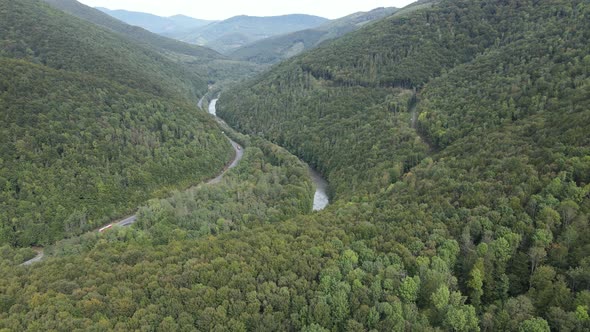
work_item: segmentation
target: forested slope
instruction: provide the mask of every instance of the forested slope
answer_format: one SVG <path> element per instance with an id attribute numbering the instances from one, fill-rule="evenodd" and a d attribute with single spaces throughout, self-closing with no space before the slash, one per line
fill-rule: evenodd
<path id="1" fill-rule="evenodd" d="M 179 186 L 186 186 L 216 174 L 231 157 L 231 147 L 214 122 L 191 105 L 206 91 L 206 82 L 151 50 L 56 10 L 40 1 L 26 0 L 22 1 L 0 1 L 0 107 L 0 148 L 2 161 L 0 166 L 1 212 L 0 242 L 19 246 L 42 245 L 98 227 L 103 223 L 130 211 L 151 196 Z"/>
<path id="2" fill-rule="evenodd" d="M 441 233 L 457 242 L 459 257 L 450 265 L 458 284 L 446 283 L 445 287 L 460 289 L 479 316 L 479 327 L 495 330 L 517 330 L 525 317 L 542 316 L 555 330 L 581 330 L 587 316 L 588 272 L 588 214 L 590 209 L 588 167 L 590 161 L 589 58 L 589 4 L 585 1 L 443 1 L 438 5 L 382 21 L 276 67 L 268 74 L 231 91 L 220 101 L 218 114 L 246 132 L 261 134 L 295 151 L 306 160 L 319 166 L 328 176 L 337 198 L 376 202 L 370 220 L 411 226 L 417 233 L 409 238 L 394 236 L 415 255 L 430 246 L 425 239 Z M 442 289 L 420 273 L 419 307 L 429 306 Z M 430 322 L 446 323 L 440 308 L 430 312 Z M 413 146 L 409 151 L 397 148 L 404 133 Z M 514 305 L 527 309 L 508 319 Z M 546 324 L 538 320 L 527 324 Z"/>
<path id="3" fill-rule="evenodd" d="M 328 175 L 333 189 L 341 194 L 351 189 L 363 191 L 380 188 L 374 184 L 382 180 L 384 186 L 393 181 L 423 158 L 427 148 L 410 127 L 409 111 L 415 104 L 414 90 L 447 69 L 472 59 L 487 47 L 492 45 L 499 32 L 491 28 L 504 29 L 510 18 L 488 13 L 477 3 L 464 3 L 458 2 L 445 7 L 385 20 L 339 39 L 328 45 L 281 64 L 268 74 L 250 83 L 249 87 L 232 91 L 220 104 L 220 114 L 232 124 L 247 132 L 263 132 L 270 138 L 294 151 Z M 233 105 L 232 111 L 226 111 L 223 105 Z M 348 179 L 341 187 L 338 179 Z M 393 132 L 381 126 L 398 129 Z M 472 32 L 475 38 L 466 38 Z"/>
<path id="4" fill-rule="evenodd" d="M 273 64 L 292 57 L 317 46 L 321 43 L 325 41 L 337 38 L 345 34 L 359 29 L 365 25 L 388 16 L 396 12 L 398 8 L 377 8 L 368 12 L 359 12 L 334 20 L 327 22 L 316 28 L 303 30 L 283 35 L 263 39 L 241 47 L 233 51 L 230 55 L 231 57 L 263 64 Z"/>
<path id="5" fill-rule="evenodd" d="M 44 65 L 56 69 L 84 72 L 158 95 L 173 97 L 196 98 L 207 91 L 207 83 L 205 78 L 189 72 L 184 68 L 174 63 L 158 53 L 96 26 L 51 8 L 41 1 L 28 0 L 20 1 L 9 1 L 5 0 L 0 2 L 2 19 L 0 20 L 1 56 L 17 58 Z"/>
<path id="6" fill-rule="evenodd" d="M 329 177 L 336 200 L 327 210 L 274 223 L 250 222 L 229 211 L 203 210 L 202 193 L 178 194 L 174 199 L 150 203 L 145 209 L 146 229 L 119 229 L 103 235 L 91 234 L 56 246 L 56 256 L 32 267 L 15 267 L 23 253 L 2 249 L 0 295 L 0 327 L 12 330 L 91 329 L 117 330 L 352 331 L 586 331 L 590 329 L 589 142 L 590 124 L 588 54 L 590 3 L 580 0 L 531 1 L 523 0 L 446 0 L 373 25 L 274 68 L 269 73 L 221 95 L 218 114 L 246 132 L 272 139 L 319 167 Z M 274 201 L 267 180 L 282 172 L 276 161 L 262 167 L 265 154 L 251 154 L 253 164 L 260 162 L 259 173 L 246 172 L 243 183 L 227 188 L 249 188 L 259 178 L 264 200 Z M 282 189 L 299 191 L 296 171 L 292 180 L 281 179 Z M 215 225 L 209 219 L 225 212 L 232 216 Z M 224 205 L 228 197 L 217 193 Z M 238 211 L 245 206 L 232 202 Z M 164 221 L 159 229 L 158 216 Z"/>
<path id="7" fill-rule="evenodd" d="M 188 75 L 193 77 L 192 81 L 199 83 L 199 90 L 202 94 L 207 91 L 205 83 L 212 83 L 229 84 L 260 72 L 263 68 L 253 63 L 229 59 L 210 49 L 203 47 L 182 42 L 153 33 L 138 27 L 126 24 L 98 10 L 82 4 L 74 0 L 43 0 L 56 8 L 103 28 L 116 33 L 125 39 L 139 44 L 171 62 L 175 63 L 174 67 L 182 68 L 182 74 L 175 74 L 178 78 Z M 198 79 L 194 79 L 195 75 Z"/>
<path id="8" fill-rule="evenodd" d="M 219 183 L 202 185 L 183 192 L 177 192 L 169 198 L 150 201 L 148 205 L 139 209 L 137 228 L 147 230 L 156 243 L 168 243 L 175 232 L 185 232 L 186 237 L 195 238 L 228 232 L 245 230 L 252 226 L 283 221 L 302 214 L 308 214 L 312 211 L 314 190 L 307 166 L 286 150 L 259 138 L 250 139 L 246 138 L 244 156 L 239 165 L 226 174 Z"/>
<path id="9" fill-rule="evenodd" d="M 90 22 L 109 29 L 135 41 L 144 43 L 152 47 L 158 48 L 164 51 L 172 52 L 211 60 L 224 58 L 220 54 L 210 49 L 196 45 L 185 43 L 150 32 L 142 28 L 124 23 L 97 9 L 92 8 L 82 4 L 75 0 L 43 0 L 46 2 L 59 9 Z"/>

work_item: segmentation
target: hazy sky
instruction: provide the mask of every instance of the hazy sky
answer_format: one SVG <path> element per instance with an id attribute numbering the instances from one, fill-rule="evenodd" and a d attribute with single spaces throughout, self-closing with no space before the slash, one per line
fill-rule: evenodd
<path id="1" fill-rule="evenodd" d="M 237 15 L 268 16 L 299 13 L 317 15 L 332 19 L 341 17 L 355 12 L 368 10 L 379 7 L 402 7 L 416 0 L 248 0 L 212 0 L 208 1 L 200 0 L 77 0 L 92 7 L 105 7 L 111 9 L 121 9 L 151 13 L 162 16 L 171 16 L 177 14 L 182 14 L 203 19 L 225 19 Z"/>

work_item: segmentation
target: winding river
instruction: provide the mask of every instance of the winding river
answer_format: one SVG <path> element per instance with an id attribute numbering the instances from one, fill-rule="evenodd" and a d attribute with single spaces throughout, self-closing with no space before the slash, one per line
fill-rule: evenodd
<path id="1" fill-rule="evenodd" d="M 327 194 L 328 182 L 322 177 L 320 173 L 313 168 L 309 167 L 310 178 L 314 181 L 316 187 L 316 191 L 314 195 L 313 208 L 314 211 L 319 211 L 325 209 L 329 204 L 329 198 Z M 224 121 L 217 117 L 216 112 L 216 106 L 218 99 L 213 99 L 209 105 L 209 113 L 215 116 L 220 121 Z"/>
<path id="2" fill-rule="evenodd" d="M 321 175 L 321 174 L 314 169 L 309 166 L 310 175 L 316 186 L 316 191 L 314 195 L 313 210 L 318 211 L 325 209 L 329 204 L 329 198 L 327 194 L 328 183 Z"/>

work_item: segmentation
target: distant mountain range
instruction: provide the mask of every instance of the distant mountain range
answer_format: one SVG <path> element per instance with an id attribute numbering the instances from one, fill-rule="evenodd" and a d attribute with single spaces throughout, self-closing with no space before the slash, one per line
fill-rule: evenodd
<path id="1" fill-rule="evenodd" d="M 217 21 L 203 20 L 181 15 L 177 15 L 169 17 L 163 17 L 151 14 L 145 13 L 122 10 L 111 10 L 107 8 L 99 7 L 95 8 L 128 24 L 141 27 L 149 31 L 160 34 L 170 34 L 181 33 L 207 25 Z"/>
<path id="2" fill-rule="evenodd" d="M 169 17 L 162 17 L 144 13 L 119 10 L 111 10 L 104 8 L 96 8 L 128 24 L 138 26 L 153 32 L 182 41 L 208 47 L 225 54 L 245 45 L 267 38 L 302 30 L 314 28 L 329 22 L 328 19 L 316 16 L 299 14 L 265 17 L 243 16 L 237 16 L 221 21 L 211 21 L 201 20 L 180 15 Z"/>
<path id="3" fill-rule="evenodd" d="M 180 62 L 191 71 L 203 77 L 208 76 L 209 82 L 230 81 L 236 81 L 235 73 L 246 74 L 259 71 L 258 65 L 241 61 L 235 61 L 226 57 L 211 49 L 197 45 L 187 43 L 148 31 L 142 27 L 130 25 L 114 17 L 95 8 L 89 7 L 74 0 L 43 0 L 52 6 L 72 15 L 107 29 L 150 48 L 154 49 L 162 55 L 176 62 Z M 185 19 L 181 16 L 174 16 L 178 22 Z"/>
<path id="4" fill-rule="evenodd" d="M 250 43 L 267 38 L 279 35 L 316 27 L 330 21 L 320 17 L 307 15 L 295 14 L 290 15 L 267 17 L 238 16 L 199 28 L 197 28 L 183 35 L 170 35 L 170 36 L 186 42 L 197 44 L 209 47 L 222 53 L 226 53 Z"/>
<path id="5" fill-rule="evenodd" d="M 388 8 L 378 8 L 368 12 L 360 12 L 349 15 L 342 18 L 330 21 L 316 28 L 304 30 L 265 39 L 241 47 L 232 52 L 231 56 L 238 59 L 256 62 L 261 64 L 276 63 L 282 60 L 289 58 L 318 45 L 327 40 L 335 39 L 345 34 L 359 29 L 369 23 L 391 15 L 397 12 L 397 8 L 392 7 Z"/>

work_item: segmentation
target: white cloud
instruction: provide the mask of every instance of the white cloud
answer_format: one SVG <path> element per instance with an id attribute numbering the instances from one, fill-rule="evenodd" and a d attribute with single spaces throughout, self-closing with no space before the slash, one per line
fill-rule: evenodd
<path id="1" fill-rule="evenodd" d="M 151 13 L 162 16 L 169 16 L 177 14 L 182 14 L 203 19 L 225 19 L 236 15 L 269 16 L 298 13 L 317 15 L 332 19 L 344 16 L 359 11 L 365 11 L 380 7 L 402 7 L 416 0 L 257 0 L 253 1 L 235 0 L 212 0 L 208 1 L 190 0 L 77 0 L 87 5 L 94 7 L 105 7 L 111 9 L 121 9 Z"/>

